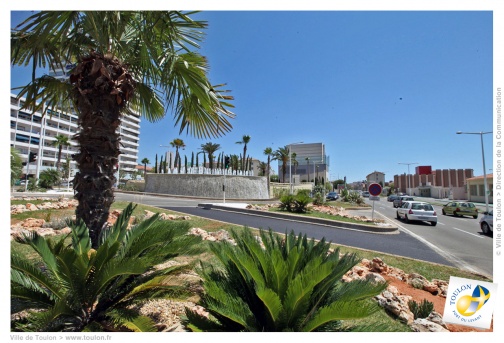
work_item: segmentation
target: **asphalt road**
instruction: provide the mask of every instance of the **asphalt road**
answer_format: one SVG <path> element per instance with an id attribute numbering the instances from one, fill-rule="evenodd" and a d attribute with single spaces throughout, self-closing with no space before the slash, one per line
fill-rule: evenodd
<path id="1" fill-rule="evenodd" d="M 197 207 L 198 203 L 205 202 L 200 199 L 181 198 L 115 193 L 116 200 L 131 201 L 225 222 L 256 228 L 266 229 L 270 228 L 279 233 L 289 232 L 293 229 L 296 234 L 300 232 L 306 233 L 308 237 L 320 239 L 324 236 L 327 240 L 337 244 L 396 255 L 436 263 L 452 266 L 490 277 L 493 275 L 493 238 L 483 235 L 479 227 L 479 219 L 467 217 L 442 216 L 440 206 L 434 206 L 438 214 L 438 225 L 434 227 L 424 223 L 413 223 L 407 224 L 396 219 L 396 211 L 390 203 L 383 199 L 375 204 L 374 217 L 382 216 L 399 227 L 399 234 L 389 234 L 383 235 L 328 227 L 319 225 L 233 213 L 213 209 L 209 210 Z M 368 210 L 366 215 L 370 216 L 372 211 Z"/>
<path id="2" fill-rule="evenodd" d="M 407 223 L 396 219 L 396 211 L 391 202 L 384 201 L 375 202 L 375 211 L 380 215 L 387 217 L 388 220 L 399 226 L 400 230 L 413 236 L 419 240 L 425 242 L 434 250 L 459 268 L 491 277 L 493 274 L 493 240 L 492 236 L 484 235 L 479 226 L 479 219 L 481 215 L 476 219 L 469 217 L 456 217 L 449 215 L 443 215 L 441 210 L 443 206 L 433 205 L 438 217 L 438 223 L 435 227 L 423 222 Z"/>
<path id="3" fill-rule="evenodd" d="M 292 230 L 297 234 L 301 233 L 305 234 L 310 238 L 320 239 L 324 237 L 328 241 L 337 244 L 412 258 L 425 261 L 452 266 L 455 265 L 436 252 L 427 245 L 419 241 L 406 233 L 392 234 L 375 234 L 352 230 L 335 228 L 326 226 L 286 220 L 255 216 L 220 210 L 212 209 L 211 210 L 198 207 L 186 207 L 164 206 L 162 207 L 170 210 L 234 224 L 246 226 L 259 229 L 271 229 L 276 232 L 283 233 L 289 232 Z"/>

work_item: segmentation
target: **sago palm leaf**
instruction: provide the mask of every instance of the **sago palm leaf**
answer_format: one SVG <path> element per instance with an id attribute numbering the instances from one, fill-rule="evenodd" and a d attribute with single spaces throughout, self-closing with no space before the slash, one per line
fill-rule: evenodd
<path id="1" fill-rule="evenodd" d="M 258 288 L 257 293 L 256 291 L 258 297 L 262 302 L 268 313 L 271 318 L 271 322 L 273 323 L 273 327 L 279 324 L 280 315 L 284 310 L 282 305 L 282 301 L 276 292 L 270 289 L 266 288 Z"/>
<path id="2" fill-rule="evenodd" d="M 322 308 L 303 326 L 301 331 L 306 331 L 308 332 L 316 330 L 318 327 L 323 325 L 332 321 L 356 319 L 364 318 L 379 310 L 379 306 L 375 303 L 359 302 L 335 302 L 328 306 Z"/>
<path id="3" fill-rule="evenodd" d="M 113 310 L 108 313 L 112 320 L 112 323 L 117 327 L 124 327 L 134 332 L 156 332 L 155 322 L 148 317 L 139 315 L 136 312 L 124 310 Z"/>

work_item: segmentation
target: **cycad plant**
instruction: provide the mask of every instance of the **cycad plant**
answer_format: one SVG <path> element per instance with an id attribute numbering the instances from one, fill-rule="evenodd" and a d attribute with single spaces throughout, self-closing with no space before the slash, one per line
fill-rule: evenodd
<path id="1" fill-rule="evenodd" d="M 159 265 L 177 256 L 197 252 L 195 243 L 200 242 L 200 237 L 187 234 L 189 228 L 187 222 L 171 222 L 162 220 L 156 215 L 128 229 L 128 223 L 134 208 L 130 203 L 111 228 L 102 231 L 97 249 L 92 249 L 88 230 L 82 222 L 72 226 L 71 243 L 64 237 L 52 241 L 33 233 L 20 240 L 32 247 L 40 259 L 40 263 L 36 264 L 13 248 L 11 260 L 11 296 L 18 308 L 28 310 L 29 314 L 25 320 L 12 323 L 12 331 L 69 331 L 73 332 L 88 331 L 155 331 L 154 321 L 145 316 L 140 315 L 135 306 L 149 299 L 172 297 L 184 294 L 183 284 L 169 281 L 189 265 L 165 267 Z"/>
<path id="2" fill-rule="evenodd" d="M 378 284 L 359 280 L 346 283 L 341 281 L 342 276 L 359 261 L 355 254 L 340 255 L 339 250 L 331 251 L 330 244 L 323 239 L 318 242 L 301 235 L 297 236 L 293 232 L 283 237 L 260 230 L 260 236 L 263 246 L 250 229 L 246 229 L 240 235 L 235 231 L 230 232 L 237 245 L 227 242 L 211 243 L 211 249 L 223 266 L 202 264 L 199 271 L 203 279 L 204 292 L 200 303 L 209 313 L 208 318 L 186 308 L 186 316 L 183 321 L 187 330 L 196 331 L 327 331 L 374 330 L 370 322 L 363 326 L 351 325 L 345 321 L 366 318 L 380 308 L 371 298 L 386 289 L 386 283 Z"/>

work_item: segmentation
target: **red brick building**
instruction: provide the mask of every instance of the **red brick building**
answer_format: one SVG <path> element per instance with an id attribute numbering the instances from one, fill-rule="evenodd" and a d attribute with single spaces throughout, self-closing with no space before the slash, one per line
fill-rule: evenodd
<path id="1" fill-rule="evenodd" d="M 472 169 L 439 169 L 431 170 L 430 174 L 424 173 L 429 170 L 425 168 L 417 168 L 415 174 L 403 174 L 394 176 L 394 187 L 400 192 L 412 195 L 437 198 L 448 198 L 462 200 L 468 200 L 467 183 L 467 179 L 474 177 Z"/>

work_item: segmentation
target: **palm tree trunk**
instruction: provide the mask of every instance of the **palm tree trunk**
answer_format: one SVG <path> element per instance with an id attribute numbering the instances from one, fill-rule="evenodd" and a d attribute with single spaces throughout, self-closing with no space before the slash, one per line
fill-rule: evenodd
<path id="1" fill-rule="evenodd" d="M 133 90 L 133 82 L 123 67 L 117 59 L 105 57 L 93 52 L 89 57 L 83 59 L 79 64 L 71 77 L 74 87 L 74 93 L 79 114 L 79 132 L 75 136 L 80 151 L 75 156 L 79 171 L 75 176 L 74 183 L 75 197 L 79 202 L 75 212 L 77 220 L 82 219 L 88 227 L 93 248 L 98 247 L 100 233 L 104 228 L 109 215 L 109 209 L 114 200 L 113 185 L 117 182 L 114 174 L 120 152 L 119 147 L 120 137 L 116 130 L 120 124 L 120 112 Z M 116 88 L 119 83 L 121 89 Z M 121 76 L 121 82 L 117 81 Z"/>

